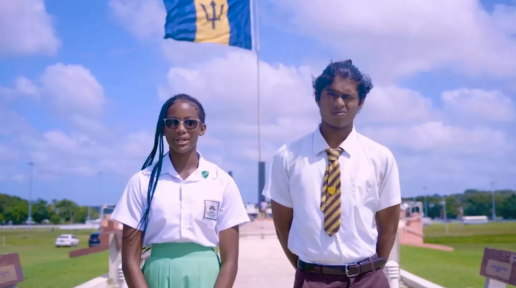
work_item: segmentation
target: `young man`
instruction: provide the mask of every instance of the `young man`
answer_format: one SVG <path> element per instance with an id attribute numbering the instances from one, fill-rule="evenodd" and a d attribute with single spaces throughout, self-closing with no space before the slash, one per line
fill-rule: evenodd
<path id="1" fill-rule="evenodd" d="M 358 111 L 363 108 L 367 95 L 373 86 L 369 77 L 365 76 L 353 65 L 351 60 L 330 63 L 313 84 L 315 101 L 320 111 L 321 123 L 315 131 L 279 149 L 273 159 L 270 174 L 263 194 L 272 200 L 273 218 L 279 240 L 287 257 L 296 269 L 294 288 L 352 287 L 357 288 L 388 288 L 389 284 L 382 270 L 391 251 L 396 235 L 399 221 L 401 197 L 397 164 L 391 152 L 385 147 L 358 133 L 354 127 L 354 119 Z"/>

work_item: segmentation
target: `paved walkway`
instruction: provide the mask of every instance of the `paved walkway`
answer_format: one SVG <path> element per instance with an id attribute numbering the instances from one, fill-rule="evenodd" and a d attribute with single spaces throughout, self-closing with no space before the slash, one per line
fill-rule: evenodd
<path id="1" fill-rule="evenodd" d="M 295 271 L 286 258 L 276 236 L 274 224 L 270 221 L 253 222 L 241 227 L 240 232 L 241 236 L 240 241 L 239 269 L 234 288 L 260 288 L 264 287 L 269 288 L 284 288 L 293 286 L 294 275 Z"/>
<path id="2" fill-rule="evenodd" d="M 254 236 L 256 237 L 249 237 L 241 238 L 240 245 L 239 269 L 234 288 L 285 288 L 293 286 L 294 276 L 294 269 L 287 260 L 276 237 L 277 236 L 267 236 L 263 238 Z"/>
<path id="3" fill-rule="evenodd" d="M 295 271 L 286 258 L 277 238 L 273 223 L 266 221 L 261 222 L 254 222 L 246 225 L 240 228 L 241 234 L 240 242 L 239 269 L 234 288 L 284 288 L 293 287 L 294 275 Z M 400 287 L 406 287 L 402 282 Z"/>

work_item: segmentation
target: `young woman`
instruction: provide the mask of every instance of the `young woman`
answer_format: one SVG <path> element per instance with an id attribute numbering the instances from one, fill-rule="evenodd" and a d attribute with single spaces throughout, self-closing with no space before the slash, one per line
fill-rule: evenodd
<path id="1" fill-rule="evenodd" d="M 123 224 L 122 257 L 122 267 L 127 284 L 131 288 L 229 288 L 233 286 L 237 271 L 238 257 L 239 225 L 249 221 L 239 190 L 231 176 L 214 164 L 204 159 L 196 150 L 198 137 L 203 135 L 206 130 L 204 107 L 194 98 L 183 93 L 169 99 L 162 107 L 157 123 L 153 149 L 140 171 L 131 178 L 111 218 Z M 151 247 L 151 256 L 140 270 L 140 262 L 142 247 Z M 168 143 L 169 153 L 164 152 L 163 135 Z M 220 249 L 220 260 L 214 249 L 217 245 Z"/>

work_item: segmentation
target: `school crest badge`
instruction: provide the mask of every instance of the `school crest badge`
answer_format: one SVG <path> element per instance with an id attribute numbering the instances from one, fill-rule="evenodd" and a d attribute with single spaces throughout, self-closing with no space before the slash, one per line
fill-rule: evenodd
<path id="1" fill-rule="evenodd" d="M 216 201 L 209 200 L 205 200 L 204 217 L 204 218 L 213 220 L 217 220 L 219 211 L 220 202 Z"/>

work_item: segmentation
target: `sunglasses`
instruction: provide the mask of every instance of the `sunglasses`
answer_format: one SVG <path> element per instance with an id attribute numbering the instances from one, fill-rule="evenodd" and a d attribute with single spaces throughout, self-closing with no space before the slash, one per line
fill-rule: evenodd
<path id="1" fill-rule="evenodd" d="M 175 129 L 181 124 L 183 124 L 186 129 L 189 130 L 194 130 L 198 127 L 201 122 L 197 119 L 190 119 L 180 120 L 176 118 L 168 118 L 164 119 L 165 126 L 169 129 Z"/>

